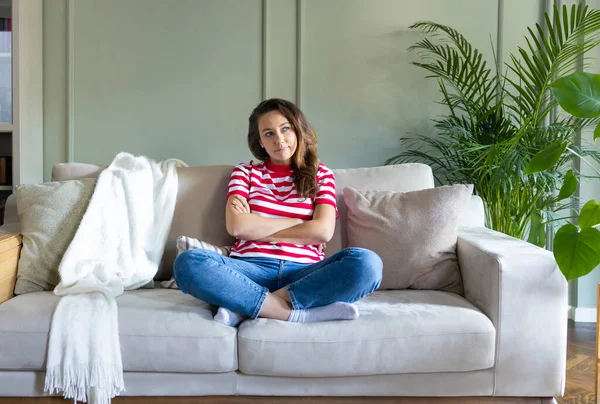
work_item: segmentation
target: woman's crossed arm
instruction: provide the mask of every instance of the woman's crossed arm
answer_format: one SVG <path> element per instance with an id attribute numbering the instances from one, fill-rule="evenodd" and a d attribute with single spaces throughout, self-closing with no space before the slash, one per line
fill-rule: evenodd
<path id="1" fill-rule="evenodd" d="M 260 240 L 280 231 L 302 223 L 302 219 L 286 218 L 267 218 L 252 214 L 248 204 L 246 198 L 234 194 L 228 198 L 226 208 L 226 228 L 229 234 L 234 237 L 246 240 Z"/>
<path id="2" fill-rule="evenodd" d="M 312 220 L 306 221 L 290 218 L 267 218 L 252 214 L 245 198 L 238 195 L 233 195 L 227 200 L 226 217 L 227 231 L 231 236 L 247 240 L 254 240 L 270 242 L 281 242 L 305 245 L 321 244 L 329 241 L 333 235 L 335 228 L 335 209 L 332 205 L 322 204 L 316 205 Z"/>

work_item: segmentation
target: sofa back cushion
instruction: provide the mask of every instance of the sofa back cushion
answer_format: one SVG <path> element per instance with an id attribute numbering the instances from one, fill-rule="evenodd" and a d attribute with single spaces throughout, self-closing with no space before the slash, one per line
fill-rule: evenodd
<path id="1" fill-rule="evenodd" d="M 160 280 L 169 279 L 172 275 L 172 266 L 177 254 L 177 238 L 182 235 L 199 239 L 217 246 L 230 246 L 236 240 L 227 233 L 225 219 L 225 209 L 228 181 L 234 166 L 207 166 L 205 167 L 192 167 L 178 168 L 179 183 L 178 196 L 171 228 L 160 269 L 155 279 Z"/>
<path id="2" fill-rule="evenodd" d="M 70 180 L 94 177 L 98 177 L 100 173 L 107 166 L 84 163 L 72 162 L 74 163 L 57 163 L 53 165 L 51 175 L 51 181 L 57 181 Z"/>
<path id="3" fill-rule="evenodd" d="M 155 279 L 166 280 L 172 276 L 172 264 L 176 256 L 176 241 L 179 236 L 183 235 L 200 239 L 215 245 L 231 245 L 235 240 L 226 232 L 225 219 L 225 206 L 228 181 L 234 166 L 228 165 L 216 166 L 192 167 L 178 168 L 179 188 L 173 221 L 161 265 Z M 434 184 L 431 167 L 421 164 L 404 164 L 367 168 L 343 169 L 332 170 L 336 179 L 336 193 L 338 208 L 340 214 L 332 240 L 328 243 L 326 252 L 328 256 L 347 246 L 346 227 L 347 208 L 344 203 L 343 188 L 348 186 L 364 190 L 384 190 L 402 192 L 431 188 Z M 51 179 L 59 181 L 100 175 L 103 166 L 80 163 L 62 163 L 54 165 Z"/>

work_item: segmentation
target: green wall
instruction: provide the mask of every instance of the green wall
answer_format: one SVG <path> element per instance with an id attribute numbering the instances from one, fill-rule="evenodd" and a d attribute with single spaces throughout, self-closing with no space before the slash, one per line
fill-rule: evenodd
<path id="1" fill-rule="evenodd" d="M 491 63 L 490 41 L 496 42 L 498 26 L 498 0 L 464 0 L 458 3 L 444 0 L 410 1 L 388 0 L 179 0 L 175 2 L 160 0 L 58 0 L 44 3 L 45 141 L 45 179 L 49 178 L 52 163 L 70 160 L 106 164 L 121 149 L 159 159 L 175 156 L 193 165 L 231 164 L 251 158 L 245 143 L 248 117 L 253 107 L 264 97 L 279 96 L 298 102 L 317 131 L 321 159 L 332 168 L 381 165 L 399 150 L 399 138 L 402 134 L 431 131 L 431 119 L 440 111 L 435 81 L 424 79 L 425 72 L 409 64 L 416 56 L 406 51 L 421 36 L 407 27 L 418 20 L 429 19 L 452 25 L 468 35 L 476 46 L 485 50 Z M 520 27 L 537 19 L 537 6 L 533 5 L 513 15 L 510 23 Z"/>
<path id="2" fill-rule="evenodd" d="M 538 21 L 543 10 L 554 2 L 546 0 L 179 0 L 175 2 L 160 0 L 52 0 L 44 3 L 44 177 L 49 180 L 52 165 L 57 162 L 74 161 L 108 164 L 117 151 L 127 151 L 159 159 L 177 157 L 192 165 L 232 164 L 251 158 L 245 143 L 248 117 L 253 107 L 264 98 L 278 96 L 298 103 L 318 133 L 320 158 L 332 168 L 377 166 L 398 152 L 400 135 L 432 132 L 432 119 L 442 111 L 435 82 L 424 78 L 425 72 L 410 64 L 416 56 L 406 50 L 422 36 L 407 27 L 418 20 L 431 20 L 453 26 L 461 32 L 493 62 L 491 45 L 504 60 L 522 44 L 524 28 Z M 571 305 L 595 308 L 595 289 L 600 276 L 597 272 L 571 285 Z M 583 185 L 581 197 L 599 198 L 600 186 Z"/>

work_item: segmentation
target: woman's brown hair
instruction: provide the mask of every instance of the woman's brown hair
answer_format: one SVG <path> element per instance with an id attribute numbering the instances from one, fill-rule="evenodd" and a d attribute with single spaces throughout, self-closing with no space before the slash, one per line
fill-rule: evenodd
<path id="1" fill-rule="evenodd" d="M 299 194 L 304 197 L 312 197 L 316 195 L 317 189 L 316 178 L 319 166 L 319 160 L 317 154 L 317 139 L 314 131 L 302 111 L 294 104 L 288 101 L 276 98 L 272 98 L 261 102 L 252 112 L 249 118 L 248 143 L 249 149 L 256 158 L 264 161 L 269 160 L 269 156 L 265 149 L 261 147 L 258 121 L 261 116 L 272 111 L 279 111 L 288 121 L 292 127 L 296 135 L 297 141 L 297 148 L 291 160 L 291 167 L 294 174 L 294 183 Z"/>

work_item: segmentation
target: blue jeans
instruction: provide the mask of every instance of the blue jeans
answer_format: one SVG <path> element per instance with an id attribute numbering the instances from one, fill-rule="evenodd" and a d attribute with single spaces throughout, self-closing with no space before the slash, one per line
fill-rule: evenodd
<path id="1" fill-rule="evenodd" d="M 188 250 L 177 257 L 174 263 L 174 277 L 181 291 L 213 305 L 227 308 L 253 318 L 257 317 L 268 293 L 286 287 L 294 310 L 327 305 L 336 302 L 355 302 L 377 289 L 381 282 L 383 265 L 380 257 L 372 251 L 361 248 L 347 248 L 318 263 L 306 264 L 272 258 L 228 257 L 203 249 Z"/>

